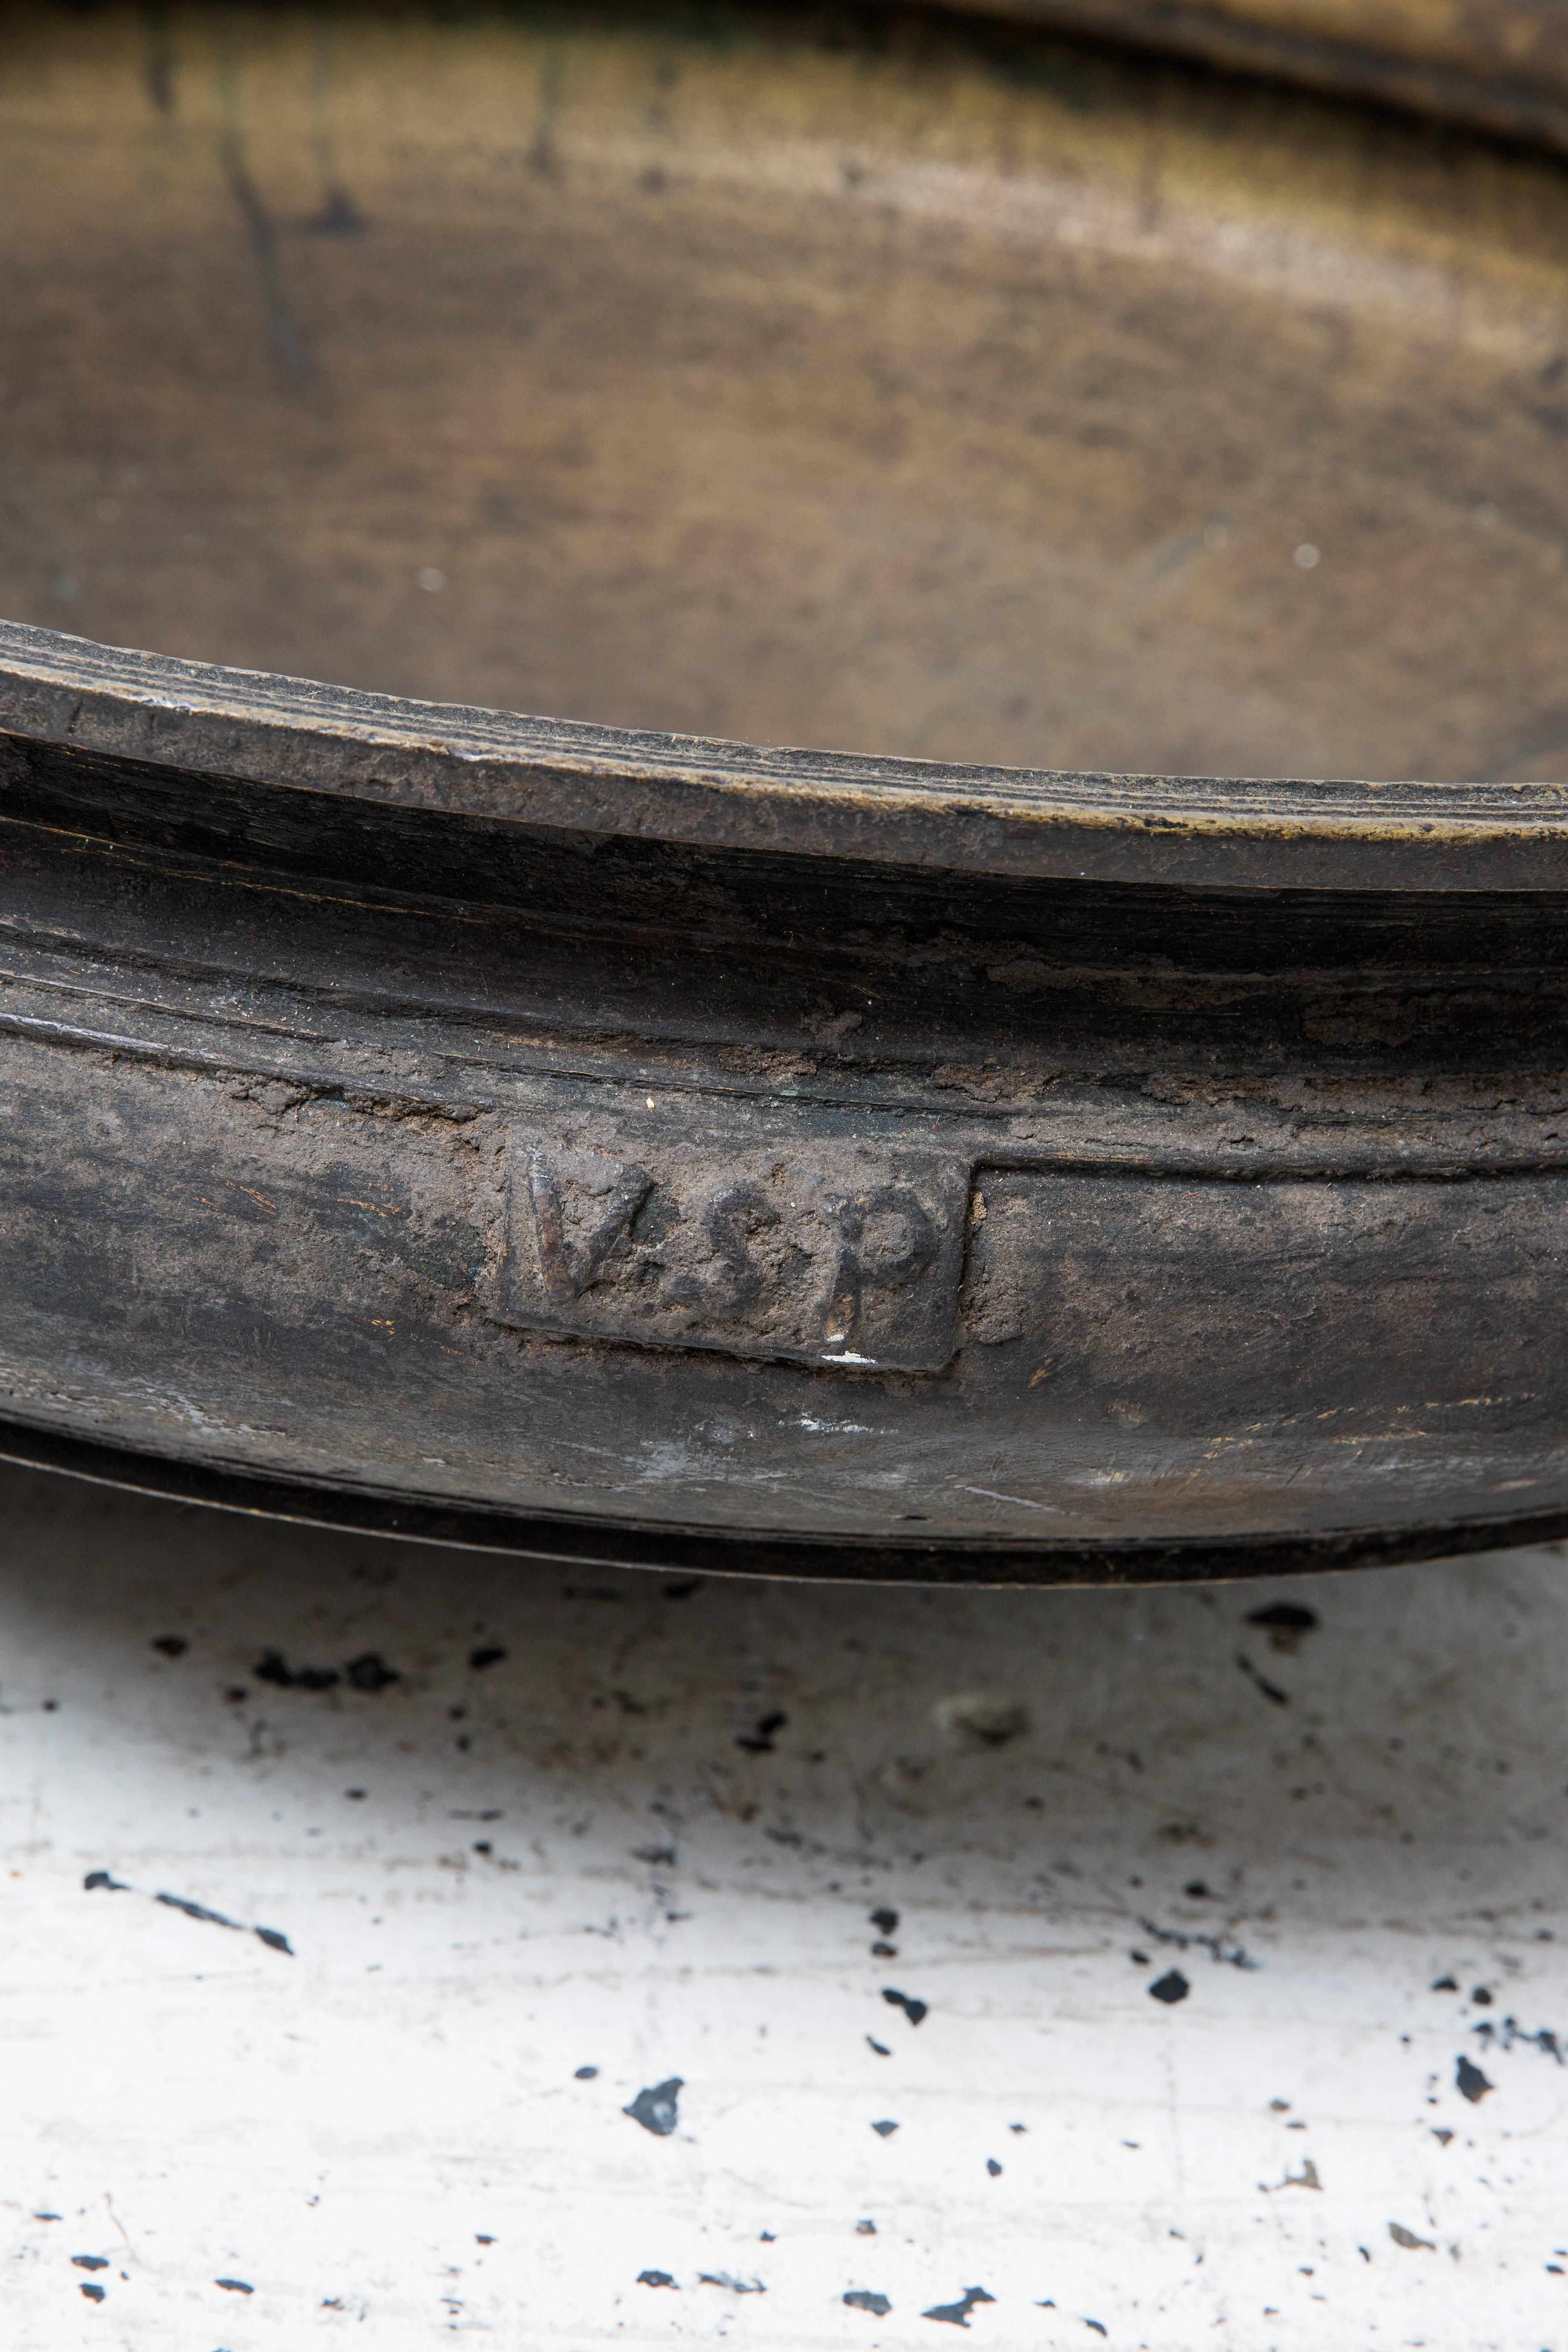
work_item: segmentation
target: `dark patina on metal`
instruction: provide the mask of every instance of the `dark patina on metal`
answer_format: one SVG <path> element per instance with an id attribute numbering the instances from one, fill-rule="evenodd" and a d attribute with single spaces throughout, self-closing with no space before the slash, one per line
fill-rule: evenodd
<path id="1" fill-rule="evenodd" d="M 823 1573 L 1023 1579 L 1167 1575 L 1391 1556 L 1568 1526 L 1568 1083 L 1563 1051 L 1565 824 L 1540 789 L 1282 787 L 976 774 L 546 724 L 228 673 L 8 626 L 0 635 L 5 968 L 0 1024 L 6 1445 L 31 1459 L 126 1448 L 121 1475 L 166 1489 L 242 1494 L 321 1516 L 578 1556 Z"/>

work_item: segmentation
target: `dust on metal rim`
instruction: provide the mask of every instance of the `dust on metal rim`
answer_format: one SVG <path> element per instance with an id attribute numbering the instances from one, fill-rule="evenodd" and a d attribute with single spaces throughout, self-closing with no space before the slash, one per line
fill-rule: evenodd
<path id="1" fill-rule="evenodd" d="M 432 703 L 109 646 L 0 620 L 0 795 L 27 745 L 194 776 L 289 789 L 498 825 L 626 837 L 710 848 L 990 875 L 1226 889 L 1536 894 L 1568 891 L 1568 784 L 1442 783 L 1152 776 L 1005 769 L 735 743 Z"/>

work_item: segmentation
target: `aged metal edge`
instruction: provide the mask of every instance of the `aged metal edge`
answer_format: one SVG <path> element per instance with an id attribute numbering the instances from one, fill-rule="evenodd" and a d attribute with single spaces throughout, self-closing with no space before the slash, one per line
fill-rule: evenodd
<path id="1" fill-rule="evenodd" d="M 1489 1181 L 1568 1174 L 1568 1142 L 1555 1155 L 1536 1150 L 1485 1161 L 1434 1151 L 1393 1161 L 1373 1160 L 1368 1148 L 1300 1162 L 1279 1159 L 1241 1163 L 1202 1155 L 1188 1160 L 1131 1145 L 1122 1152 L 1049 1143 L 1000 1147 L 981 1136 L 965 1142 L 960 1135 L 950 1143 L 922 1137 L 921 1147 L 971 1160 L 972 1183 L 991 1173 L 1092 1178 L 1121 1177 L 1172 1183 Z M 95 1030 L 0 1010 L 0 1034 L 69 1052 L 93 1053 L 216 1080 L 258 1078 L 283 1083 L 326 1100 L 384 1106 L 395 1112 L 431 1115 L 464 1124 L 493 1111 L 525 1116 L 515 1097 L 415 1087 L 372 1074 L 362 1075 L 247 1056 L 240 1046 L 230 1054 L 211 1054 L 108 1030 Z M 780 1102 L 777 1095 L 760 1086 L 744 1098 L 737 1089 L 702 1085 L 680 1086 L 661 1076 L 663 1090 L 727 1104 L 741 1098 Z M 528 1071 L 553 1084 L 585 1084 L 611 1092 L 636 1088 L 646 1082 L 595 1073 Z M 879 1118 L 912 1110 L 924 1120 L 932 1118 L 928 1107 L 901 1104 L 864 1106 Z M 1003 1115 L 968 1109 L 948 1115 L 953 1124 Z"/>
<path id="2" fill-rule="evenodd" d="M 206 1054 L 192 1048 L 143 1040 L 114 1031 L 98 1031 L 0 1010 L 0 1034 L 68 1051 L 93 1053 L 216 1079 L 229 1077 L 278 1081 L 326 1099 L 384 1103 L 408 1112 L 426 1113 L 467 1123 L 493 1106 L 489 1102 L 392 1084 L 374 1076 L 358 1076 L 247 1056 L 238 1046 L 232 1055 Z"/>
<path id="3" fill-rule="evenodd" d="M 1389 1531 L 1372 1528 L 1205 1542 L 1091 1547 L 879 1545 L 861 1539 L 790 1539 L 514 1516 L 483 1507 L 402 1499 L 382 1492 L 329 1487 L 279 1476 L 204 1467 L 0 1419 L 0 1462 L 60 1474 L 155 1498 L 334 1530 L 518 1557 L 556 1566 L 627 1568 L 773 1580 L 983 1587 L 1128 1586 L 1215 1581 L 1402 1564 L 1568 1537 L 1568 1509 Z"/>
<path id="4" fill-rule="evenodd" d="M 1181 4 L 1179 0 L 941 0 L 941 5 L 965 16 L 1005 18 L 1040 29 L 1065 31 L 1198 59 L 1221 69 L 1280 79 L 1339 98 L 1390 106 L 1532 144 L 1568 150 L 1568 100 L 1544 79 L 1532 83 L 1499 75 L 1478 48 L 1466 64 L 1447 65 L 1413 47 L 1405 55 L 1366 40 L 1339 38 L 1251 19 L 1253 12 Z"/>
<path id="5" fill-rule="evenodd" d="M 16 740 L 184 771 L 194 778 L 261 783 L 522 825 L 894 865 L 1203 887 L 1541 892 L 1568 887 L 1568 787 L 1556 784 L 1431 784 L 1323 780 L 1171 778 L 1005 770 L 682 738 L 412 700 L 135 652 L 0 620 L 0 730 Z"/>

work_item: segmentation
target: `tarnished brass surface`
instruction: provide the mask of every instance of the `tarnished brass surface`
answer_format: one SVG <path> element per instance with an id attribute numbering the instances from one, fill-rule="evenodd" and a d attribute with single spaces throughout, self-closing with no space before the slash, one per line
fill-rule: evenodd
<path id="1" fill-rule="evenodd" d="M 1568 759 L 1561 648 L 1568 618 L 1568 184 L 1554 159 L 1426 137 L 1416 124 L 963 19 L 733 10 L 52 10 L 8 7 L 0 53 L 0 613 L 100 639 L 403 692 L 633 725 L 949 760 L 1183 773 L 1546 779 Z"/>

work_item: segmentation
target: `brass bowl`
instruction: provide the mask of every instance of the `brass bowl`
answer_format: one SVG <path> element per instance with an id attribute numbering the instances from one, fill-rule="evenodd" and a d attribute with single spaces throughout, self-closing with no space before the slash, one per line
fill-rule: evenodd
<path id="1" fill-rule="evenodd" d="M 552 1554 L 803 1573 L 1039 1580 L 1215 1573 L 1399 1556 L 1566 1528 L 1563 989 L 1568 498 L 1568 184 L 1552 155 L 1015 24 L 725 5 L 672 10 L 7 11 L 0 96 L 0 261 L 6 324 L 0 462 L 1 1370 L 7 1453 L 218 1501 Z"/>

